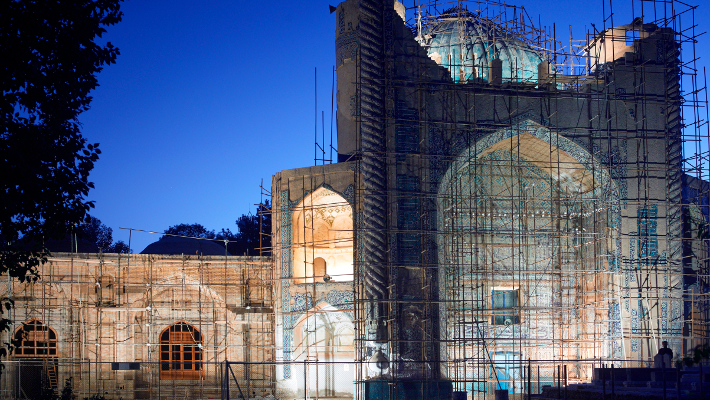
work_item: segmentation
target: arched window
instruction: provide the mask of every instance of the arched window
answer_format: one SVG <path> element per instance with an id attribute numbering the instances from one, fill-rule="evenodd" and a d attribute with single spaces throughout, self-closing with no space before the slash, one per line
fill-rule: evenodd
<path id="1" fill-rule="evenodd" d="M 58 386 L 58 377 L 57 370 L 58 362 L 57 335 L 56 331 L 38 319 L 31 319 L 25 323 L 14 332 L 12 339 L 15 346 L 14 356 L 24 358 L 19 364 L 19 371 L 18 378 L 19 388 L 27 398 L 40 398 L 42 391 L 49 388 L 57 390 Z"/>
<path id="2" fill-rule="evenodd" d="M 167 380 L 195 380 L 204 378 L 202 339 L 202 335 L 198 329 L 191 325 L 181 321 L 174 324 L 164 330 L 160 336 L 160 356 L 161 364 L 160 379 Z"/>
<path id="3" fill-rule="evenodd" d="M 53 329 L 37 319 L 32 319 L 15 331 L 13 338 L 17 348 L 14 354 L 17 357 L 57 357 L 57 334 Z"/>

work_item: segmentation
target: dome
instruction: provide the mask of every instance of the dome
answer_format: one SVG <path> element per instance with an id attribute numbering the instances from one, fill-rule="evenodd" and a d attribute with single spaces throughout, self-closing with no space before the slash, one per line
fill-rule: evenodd
<path id="1" fill-rule="evenodd" d="M 206 255 L 212 255 L 225 256 L 225 248 L 209 240 L 202 240 L 191 238 L 168 236 L 163 236 L 161 239 L 147 246 L 140 254 L 153 254 L 176 255 L 184 254 L 191 255 L 195 254 Z"/>
<path id="2" fill-rule="evenodd" d="M 430 58 L 449 70 L 454 82 L 463 82 L 479 79 L 488 80 L 488 67 L 491 60 L 500 59 L 503 65 L 502 74 L 502 82 L 523 82 L 527 81 L 537 83 L 538 65 L 544 59 L 531 45 L 487 20 L 465 10 L 464 19 L 456 16 L 459 12 L 455 10 L 444 12 L 444 16 L 451 14 L 451 18 L 438 18 L 422 30 L 421 44 L 425 47 Z"/>

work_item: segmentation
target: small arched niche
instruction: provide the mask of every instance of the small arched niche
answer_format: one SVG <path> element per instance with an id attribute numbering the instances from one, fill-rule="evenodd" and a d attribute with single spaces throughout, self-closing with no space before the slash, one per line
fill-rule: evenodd
<path id="1" fill-rule="evenodd" d="M 294 282 L 299 284 L 323 282 L 323 278 L 327 273 L 334 282 L 353 281 L 353 220 L 352 207 L 342 196 L 327 188 L 319 188 L 300 202 L 293 214 L 293 272 Z"/>
<path id="2" fill-rule="evenodd" d="M 321 278 L 326 275 L 327 271 L 327 265 L 326 260 L 321 257 L 318 257 L 314 259 L 313 268 L 314 269 L 313 274 L 315 279 Z"/>

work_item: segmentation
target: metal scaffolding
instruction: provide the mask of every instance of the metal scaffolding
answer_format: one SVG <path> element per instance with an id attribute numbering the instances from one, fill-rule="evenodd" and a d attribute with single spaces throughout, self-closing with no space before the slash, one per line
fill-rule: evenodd
<path id="1" fill-rule="evenodd" d="M 19 284 L 7 278 L 0 292 L 18 301 L 13 320 L 43 324 L 55 331 L 57 355 L 33 353 L 14 357 L 0 378 L 2 398 L 25 398 L 22 371 L 39 374 L 39 383 L 60 389 L 63 379 L 72 377 L 81 396 L 104 392 L 121 398 L 321 398 L 402 398 L 401 382 L 416 382 L 420 397 L 444 397 L 488 399 L 499 389 L 516 395 L 541 393 L 543 388 L 599 380 L 598 368 L 652 367 L 661 340 L 668 341 L 679 359 L 699 346 L 708 345 L 710 313 L 710 138 L 705 70 L 698 66 L 695 8 L 677 0 L 631 0 L 632 20 L 615 26 L 611 0 L 604 0 L 604 22 L 576 40 L 570 31 L 537 25 L 524 9 L 493 1 L 431 1 L 408 4 L 406 25 L 399 27 L 389 1 L 361 0 L 357 44 L 338 39 L 354 66 L 352 80 L 338 78 L 338 91 L 352 84 L 352 96 L 338 100 L 339 112 L 351 116 L 355 149 L 334 163 L 333 148 L 316 129 L 315 166 L 279 172 L 273 177 L 271 191 L 261 188 L 262 196 L 270 197 L 272 229 L 259 257 L 181 255 L 57 254 L 44 266 L 40 283 Z M 340 150 L 347 122 L 337 119 Z M 49 333 L 41 342 L 52 346 Z"/>

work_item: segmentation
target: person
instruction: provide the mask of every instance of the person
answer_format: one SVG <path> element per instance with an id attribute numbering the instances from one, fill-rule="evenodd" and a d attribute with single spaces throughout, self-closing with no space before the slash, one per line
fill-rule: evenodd
<path id="1" fill-rule="evenodd" d="M 662 346 L 663 346 L 658 352 L 659 355 L 669 355 L 672 360 L 673 357 L 673 353 L 672 349 L 668 348 L 668 342 L 666 341 L 662 341 Z"/>

